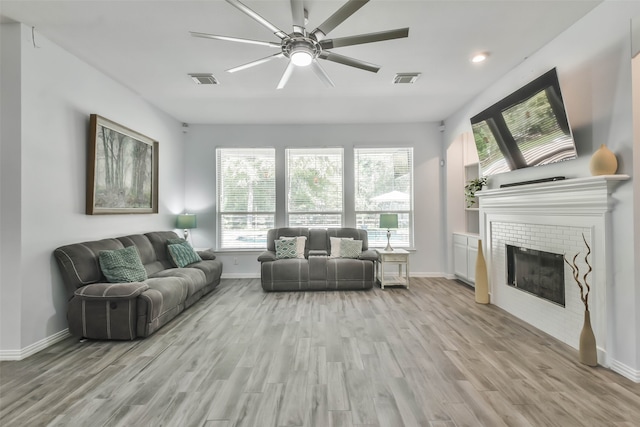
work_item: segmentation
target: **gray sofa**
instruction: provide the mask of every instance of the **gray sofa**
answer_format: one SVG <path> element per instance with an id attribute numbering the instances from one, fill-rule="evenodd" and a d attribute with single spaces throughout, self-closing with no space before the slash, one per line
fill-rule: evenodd
<path id="1" fill-rule="evenodd" d="M 268 231 L 267 238 L 267 251 L 263 252 L 257 259 L 261 264 L 261 283 L 264 291 L 286 291 L 351 289 L 349 290 L 371 289 L 375 282 L 375 272 L 374 263 L 378 257 L 376 252 L 368 248 L 367 230 L 348 228 L 312 229 L 306 228 L 276 228 Z M 306 237 L 304 252 L 304 257 L 298 258 L 278 259 L 276 252 L 276 241 L 284 237 L 295 237 L 302 236 Z M 362 241 L 362 251 L 357 258 L 340 258 L 332 257 L 331 248 L 331 237 L 342 238 L 349 238 Z"/>
<path id="2" fill-rule="evenodd" d="M 211 251 L 197 252 L 203 260 L 181 268 L 175 268 L 168 253 L 167 244 L 169 239 L 179 239 L 175 233 L 168 231 L 133 235 L 67 245 L 57 248 L 54 253 L 70 297 L 67 314 L 69 330 L 72 335 L 95 339 L 132 340 L 136 338 L 149 336 L 213 289 L 219 284 L 222 271 L 222 264 Z M 130 283 L 107 283 L 99 262 L 99 251 L 120 249 L 135 246 L 148 276 L 147 280 Z"/>

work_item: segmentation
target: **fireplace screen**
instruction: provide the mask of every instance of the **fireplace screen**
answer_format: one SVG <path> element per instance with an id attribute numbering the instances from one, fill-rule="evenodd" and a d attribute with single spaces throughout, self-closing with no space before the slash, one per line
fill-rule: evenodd
<path id="1" fill-rule="evenodd" d="M 563 255 L 507 245 L 506 244 L 507 256 L 508 285 L 527 292 L 565 307 L 564 270 Z"/>

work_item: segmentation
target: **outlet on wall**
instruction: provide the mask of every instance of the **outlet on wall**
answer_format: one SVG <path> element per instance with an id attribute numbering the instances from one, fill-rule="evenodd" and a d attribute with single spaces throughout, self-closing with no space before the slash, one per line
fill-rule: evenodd
<path id="1" fill-rule="evenodd" d="M 238 265 L 238 258 L 236 257 L 233 258 L 233 263 L 234 265 Z"/>

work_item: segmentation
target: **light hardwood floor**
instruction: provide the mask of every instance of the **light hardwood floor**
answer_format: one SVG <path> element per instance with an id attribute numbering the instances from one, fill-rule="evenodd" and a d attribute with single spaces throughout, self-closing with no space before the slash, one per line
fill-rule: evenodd
<path id="1" fill-rule="evenodd" d="M 475 305 L 472 290 L 452 280 L 412 278 L 410 289 L 390 288 L 361 292 L 263 293 L 258 280 L 226 280 L 213 292 L 149 338 L 132 342 L 80 342 L 72 337 L 21 362 L 0 362 L 0 426 L 195 426 L 218 427 L 245 426 L 378 426 L 382 427 L 419 426 L 442 427 L 465 426 L 640 426 L 640 386 L 604 368 L 591 368 L 578 364 L 576 351 L 493 306 Z"/>

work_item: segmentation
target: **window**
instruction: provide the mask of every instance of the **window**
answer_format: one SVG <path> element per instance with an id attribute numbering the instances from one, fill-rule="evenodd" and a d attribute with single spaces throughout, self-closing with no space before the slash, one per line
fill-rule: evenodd
<path id="1" fill-rule="evenodd" d="M 343 223 L 343 148 L 313 149 L 286 149 L 287 177 L 287 222 L 289 227 L 341 227 Z"/>
<path id="2" fill-rule="evenodd" d="M 267 231 L 275 226 L 276 196 L 275 167 L 275 149 L 248 149 L 220 148 L 216 150 L 218 227 L 218 247 L 222 249 L 245 248 L 265 248 Z"/>
<path id="3" fill-rule="evenodd" d="M 355 186 L 355 203 L 356 227 L 368 230 L 369 247 L 385 247 L 387 243 L 387 230 L 379 229 L 379 218 L 381 213 L 398 213 L 398 230 L 392 230 L 391 247 L 411 247 L 413 243 L 412 225 L 413 221 L 413 148 L 356 148 L 354 152 Z"/>

